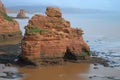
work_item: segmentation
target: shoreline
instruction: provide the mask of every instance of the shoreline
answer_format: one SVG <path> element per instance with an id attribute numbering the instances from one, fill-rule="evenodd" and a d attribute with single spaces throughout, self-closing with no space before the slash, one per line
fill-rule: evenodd
<path id="1" fill-rule="evenodd" d="M 93 66 L 92 68 L 93 72 L 94 70 L 96 71 L 100 69 L 98 68 L 102 69 L 98 66 L 101 66 L 102 64 L 102 67 L 105 72 L 108 71 L 105 69 L 114 69 L 114 67 L 109 66 L 107 62 L 108 62 L 107 60 L 97 57 L 96 56 L 95 53 L 90 54 L 93 56 L 95 56 L 95 57 L 89 58 L 86 60 L 71 61 L 69 62 L 67 61 L 66 63 L 65 61 L 63 65 L 53 65 L 43 66 L 37 67 L 29 65 L 20 64 L 15 62 L 8 64 L 3 64 L 7 66 L 6 67 L 12 68 L 16 68 L 19 70 L 17 71 L 18 70 L 14 71 L 9 71 L 9 70 L 4 73 L 0 72 L 0 75 L 6 74 L 4 77 L 3 79 L 2 77 L 3 80 L 8 78 L 8 79 L 12 78 L 16 79 L 21 78 L 23 80 L 27 77 L 27 76 L 23 76 L 25 75 L 23 74 L 28 75 L 32 74 L 28 72 L 30 71 L 28 70 L 32 69 L 37 70 L 45 68 L 46 69 L 53 67 L 55 68 L 59 66 L 60 66 L 62 67 L 72 65 L 70 66 L 75 65 L 81 65 L 81 66 L 85 64 L 88 64 Z M 113 79 L 114 80 L 118 80 L 114 78 L 117 78 L 113 76 L 104 76 L 100 77 L 102 76 L 95 74 L 90 74 L 86 77 L 89 78 L 84 80 L 94 79 L 96 80 L 100 78 L 103 80 L 103 79 L 107 79 L 109 80 L 109 78 Z M 16 44 L 11 47 L 13 52 L 14 49 L 15 50 L 20 49 L 19 45 L 16 45 Z M 29 80 L 30 79 L 26 79 L 24 80 Z M 78 70 L 80 69 L 82 68 L 78 68 Z M 12 74 L 10 75 L 6 75 L 8 74 Z M 16 46 L 19 48 L 15 49 L 17 47 Z M 7 51 L 8 53 L 10 52 L 8 51 Z M 4 49 L 6 50 L 5 47 Z M 17 77 L 12 77 L 15 76 Z M 32 77 L 34 78 L 33 75 Z M 16 54 L 15 52 L 14 54 Z M 12 61 L 14 61 L 13 59 Z M 70 68 L 69 66 L 68 68 Z M 21 73 L 22 71 L 22 75 Z M 30 77 L 29 75 L 28 78 L 29 77 Z M 8 48 L 8 45 L 7 46 Z"/>
<path id="2" fill-rule="evenodd" d="M 50 66 L 42 67 L 31 67 L 27 66 L 27 67 L 9 66 L 6 66 L 6 68 L 4 68 L 3 73 L 0 71 L 0 75 L 6 74 L 12 74 L 7 76 L 2 77 L 0 76 L 0 79 L 4 80 L 6 79 L 13 80 L 11 79 L 20 80 L 18 79 L 23 80 L 28 80 L 33 79 L 38 80 L 40 79 L 45 80 L 54 79 L 52 78 L 59 80 L 69 80 L 69 78 L 71 78 L 70 80 L 74 79 L 75 80 L 100 80 L 98 79 L 103 80 L 118 80 L 120 79 L 119 74 L 120 71 L 118 71 L 114 68 L 109 67 L 105 67 L 99 64 L 85 63 L 84 62 L 78 63 L 65 62 L 65 64 L 63 65 Z M 116 73 L 113 72 L 116 71 Z M 15 76 L 17 77 L 12 77 Z M 7 71 L 4 71 L 5 70 Z"/>
<path id="3" fill-rule="evenodd" d="M 2 80 L 7 79 L 11 79 L 9 80 L 14 79 L 20 79 L 18 78 L 25 80 L 23 79 L 27 76 L 23 76 L 26 74 L 26 75 L 29 73 L 23 72 L 20 70 L 18 69 L 27 69 L 25 70 L 34 69 L 47 68 L 48 68 L 62 66 L 60 67 L 64 66 L 68 66 L 70 64 L 79 64 L 77 65 L 82 64 L 89 64 L 91 63 L 86 63 L 82 62 L 78 63 L 64 62 L 66 63 L 63 65 L 59 65 L 49 66 L 45 66 L 37 67 L 29 65 L 23 67 L 16 65 L 10 64 L 6 64 L 0 63 L 0 79 L 4 79 Z"/>
<path id="4" fill-rule="evenodd" d="M 8 63 L 19 66 L 23 66 L 28 65 L 35 66 L 30 64 L 29 64 L 26 62 L 22 64 L 21 63 L 21 56 L 20 58 L 21 50 L 20 44 L 21 46 L 20 42 L 19 44 L 14 44 L 4 45 L 0 45 L 0 62 L 4 64 L 5 62 L 5 64 Z M 107 67 L 109 66 L 108 61 L 109 60 L 106 60 L 101 57 L 101 58 L 94 55 L 96 53 L 90 52 L 91 56 L 86 56 L 84 59 L 84 57 L 80 59 L 76 60 L 68 60 L 64 59 L 64 57 L 60 59 L 63 59 L 63 64 L 53 63 L 54 64 L 42 65 L 44 66 L 59 65 L 64 65 L 65 62 L 80 63 L 91 63 L 95 64 L 98 63 Z"/>
<path id="5" fill-rule="evenodd" d="M 101 77 L 98 73 L 99 68 L 101 71 L 103 67 L 103 71 L 106 72 L 107 70 L 105 69 L 114 69 L 114 67 L 112 67 L 108 66 L 107 61 L 101 58 L 99 58 L 93 57 L 92 59 L 88 60 L 71 61 L 69 61 L 64 62 L 64 64 L 62 65 L 56 65 L 42 66 L 38 67 L 29 65 L 23 65 L 25 66 L 18 64 L 13 64 L 7 63 L 9 64 L 2 64 L 0 62 L 0 65 L 1 65 L 2 65 L 4 66 L 3 71 L 4 72 L 0 72 L 0 78 L 4 79 L 2 80 L 7 79 L 12 79 L 10 78 L 14 79 L 18 79 L 16 80 L 20 79 L 25 80 L 30 80 L 26 78 L 28 78 L 34 75 L 31 75 L 33 73 L 28 72 L 33 70 L 37 71 L 36 70 L 41 74 L 43 73 L 39 71 L 43 70 L 42 71 L 47 69 L 51 71 L 52 70 L 48 68 L 52 68 L 56 70 L 57 66 L 59 69 L 59 66 L 62 70 L 62 68 L 67 66 L 67 67 L 72 69 L 74 70 L 71 66 L 75 67 L 73 68 L 77 67 L 77 69 L 74 69 L 77 71 L 78 68 L 78 71 L 82 69 L 86 70 L 90 69 L 89 67 L 84 69 L 84 67 L 87 67 L 89 65 L 92 65 L 91 69 L 92 67 L 92 70 L 90 71 L 94 72 L 94 70 L 97 74 L 88 73 L 86 77 L 84 78 L 89 78 L 84 80 L 94 79 L 95 78 L 97 80 L 97 77 L 99 80 L 99 78 L 103 79 L 107 79 L 109 80 L 109 78 L 114 79 L 112 80 L 117 80 L 115 76 L 105 76 L 105 75 Z M 5 68 L 9 68 L 8 70 L 4 71 L 4 69 L 7 69 Z M 79 73 L 84 74 L 84 72 L 81 72 Z M 25 75 L 29 75 L 30 76 L 27 76 Z M 87 65 L 87 66 L 85 66 L 83 65 Z M 83 66 L 83 68 L 80 67 Z M 5 75 L 2 74 L 7 74 Z M 36 79 L 38 80 L 37 77 Z M 2 67 L 0 66 L 0 68 Z M 79 69 L 78 67 L 79 65 Z M 13 67 L 13 71 L 12 69 Z M 81 76 L 80 78 L 82 78 Z M 77 78 L 76 80 L 78 80 Z M 14 70 L 15 69 L 17 70 Z M 9 74 L 11 75 L 8 75 Z"/>
<path id="6" fill-rule="evenodd" d="M 13 19 L 29 19 L 29 17 L 15 17 L 9 16 Z"/>

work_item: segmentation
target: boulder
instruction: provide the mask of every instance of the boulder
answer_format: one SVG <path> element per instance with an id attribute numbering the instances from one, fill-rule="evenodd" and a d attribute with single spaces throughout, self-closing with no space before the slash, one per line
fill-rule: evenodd
<path id="1" fill-rule="evenodd" d="M 72 28 L 69 21 L 68 21 L 63 18 L 62 18 L 60 10 L 57 8 L 48 7 L 46 10 L 46 16 L 39 14 L 34 15 L 31 19 L 28 24 L 25 28 L 26 31 L 24 37 L 22 41 L 22 51 L 21 58 L 25 60 L 23 61 L 28 61 L 36 65 L 49 64 L 59 64 L 63 63 L 64 60 L 78 60 L 82 57 L 80 56 L 87 56 L 91 55 L 89 53 L 90 49 L 89 47 L 83 39 L 82 35 L 83 33 L 84 32 L 80 29 L 76 28 Z"/>

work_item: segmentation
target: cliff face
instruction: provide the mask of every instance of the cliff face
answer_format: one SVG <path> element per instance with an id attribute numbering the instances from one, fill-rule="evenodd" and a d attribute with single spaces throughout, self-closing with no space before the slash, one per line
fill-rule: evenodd
<path id="1" fill-rule="evenodd" d="M 6 9 L 3 4 L 1 0 L 0 1 L 0 11 L 6 13 Z"/>
<path id="2" fill-rule="evenodd" d="M 0 41 L 8 40 L 12 39 L 21 38 L 22 37 L 21 32 L 19 27 L 19 23 L 18 25 L 17 21 L 14 20 L 7 15 L 2 8 L 0 8 Z M 4 7 L 2 3 L 3 9 Z M 0 2 L 1 3 L 1 0 Z M 0 6 L 1 7 L 1 5 Z"/>
<path id="3" fill-rule="evenodd" d="M 60 58 L 62 59 L 57 61 L 59 62 L 62 61 L 63 57 L 65 59 L 75 60 L 80 59 L 81 56 L 84 55 L 89 55 L 89 51 L 90 51 L 89 47 L 84 41 L 82 36 L 83 32 L 81 29 L 73 28 L 70 26 L 70 22 L 61 17 L 63 16 L 62 15 L 59 9 L 57 8 L 48 7 L 46 10 L 46 14 L 47 16 L 42 15 L 38 14 L 32 17 L 32 18 L 29 22 L 29 24 L 25 27 L 26 31 L 26 33 L 22 41 L 22 57 L 31 61 L 35 63 L 36 64 L 38 62 L 53 62 L 50 60 L 53 59 L 53 61 L 58 59 Z M 36 62 L 36 61 L 33 60 L 38 59 L 40 59 Z M 41 64 L 43 63 L 39 63 Z"/>

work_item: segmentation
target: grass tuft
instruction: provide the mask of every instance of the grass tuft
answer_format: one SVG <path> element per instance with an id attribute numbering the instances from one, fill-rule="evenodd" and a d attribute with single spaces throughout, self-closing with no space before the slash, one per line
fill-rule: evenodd
<path id="1" fill-rule="evenodd" d="M 31 29 L 27 30 L 28 35 L 29 34 L 34 33 L 42 33 L 47 31 L 43 29 L 39 29 L 38 27 L 34 27 Z"/>
<path id="2" fill-rule="evenodd" d="M 8 21 L 12 21 L 14 20 L 5 13 L 0 11 L 0 13 L 4 18 L 4 19 Z"/>

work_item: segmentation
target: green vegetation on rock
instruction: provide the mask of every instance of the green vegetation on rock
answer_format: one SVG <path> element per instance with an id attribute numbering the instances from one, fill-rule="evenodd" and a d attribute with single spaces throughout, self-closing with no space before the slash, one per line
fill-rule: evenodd
<path id="1" fill-rule="evenodd" d="M 43 29 L 39 29 L 38 27 L 34 27 L 31 29 L 27 30 L 28 35 L 29 34 L 34 33 L 42 33 L 47 31 Z"/>
<path id="2" fill-rule="evenodd" d="M 80 55 L 81 56 L 90 56 L 90 52 L 86 51 L 87 52 L 83 51 Z"/>
<path id="3" fill-rule="evenodd" d="M 0 11 L 0 15 L 2 15 L 3 16 L 5 20 L 9 21 L 13 21 L 14 20 L 5 13 Z"/>

